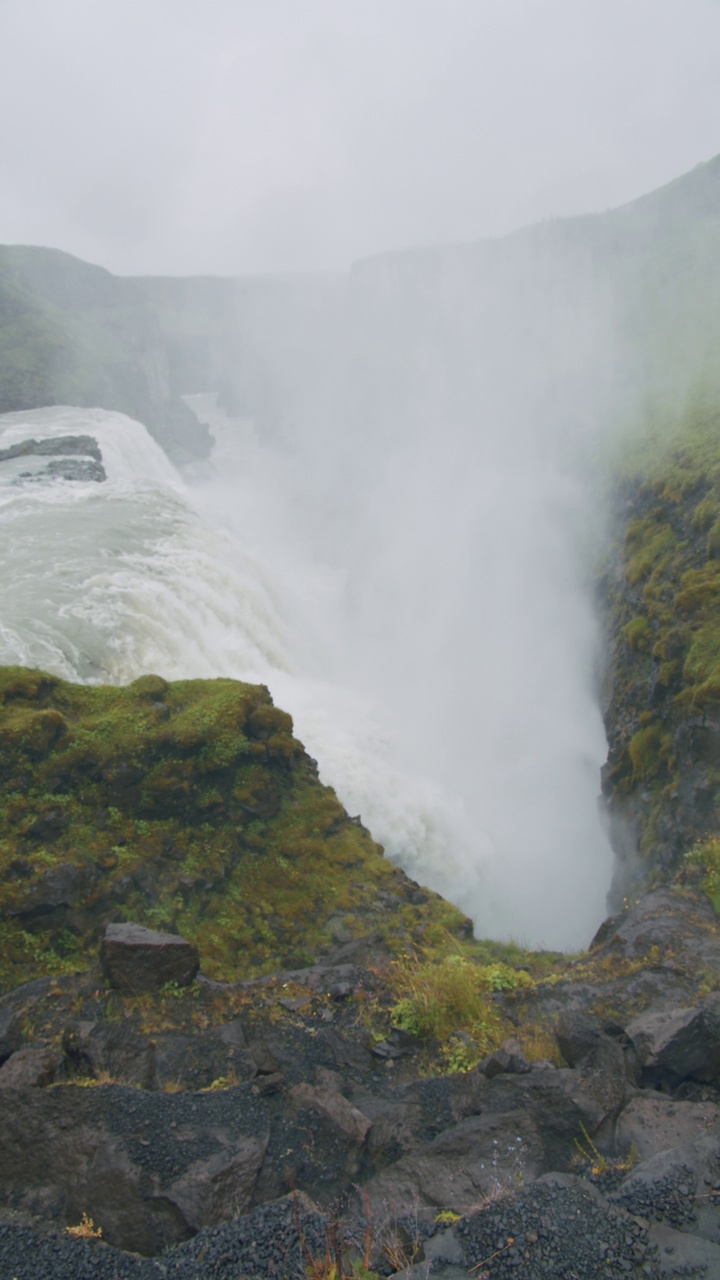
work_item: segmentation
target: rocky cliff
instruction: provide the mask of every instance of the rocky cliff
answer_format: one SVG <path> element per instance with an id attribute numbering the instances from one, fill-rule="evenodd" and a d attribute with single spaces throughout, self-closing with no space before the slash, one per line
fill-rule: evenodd
<path id="1" fill-rule="evenodd" d="M 324 314 L 335 288 L 332 278 L 306 276 L 284 279 L 164 279 L 122 278 L 63 252 L 38 247 L 0 246 L 0 413 L 60 404 L 100 407 L 120 411 L 143 422 L 175 463 L 209 456 L 212 442 L 208 431 L 186 405 L 183 396 L 200 392 L 219 392 L 235 411 L 252 412 L 262 429 L 270 430 L 278 414 L 277 397 L 288 399 L 296 361 L 307 367 L 307 330 L 316 331 L 316 317 Z"/>
<path id="2" fill-rule="evenodd" d="M 147 675 L 125 689 L 76 687 L 37 671 L 0 672 L 0 1273 L 26 1280 L 79 1276 L 235 1280 L 242 1274 L 336 1280 L 387 1275 L 505 1278 L 701 1277 L 720 1274 L 720 879 L 720 421 L 713 351 L 719 313 L 716 277 L 718 161 L 624 211 L 538 229 L 504 245 L 405 257 L 360 268 L 350 286 L 349 314 L 384 314 L 369 355 L 384 360 L 384 335 L 408 309 L 422 341 L 450 336 L 428 378 L 457 350 L 452 281 L 505 289 L 534 260 L 547 287 L 561 258 L 583 287 L 533 314 L 533 325 L 559 315 L 561 344 L 589 280 L 610 281 L 615 319 L 631 356 L 617 402 L 636 411 L 638 385 L 648 389 L 647 424 L 613 466 L 614 531 L 597 592 L 609 639 L 604 701 L 609 750 L 602 786 L 617 860 L 610 916 L 582 956 L 558 956 L 478 941 L 461 913 L 393 868 L 358 819 L 346 814 L 264 689 L 226 680 L 175 683 Z M 180 395 L 227 383 L 226 394 L 271 429 L 280 421 L 306 354 L 295 349 L 292 290 L 246 287 L 247 334 L 289 314 L 287 351 L 276 357 L 261 338 L 240 368 L 231 367 L 239 291 L 228 282 L 131 282 L 44 251 L 9 250 L 0 255 L 0 405 L 7 410 L 59 399 L 117 407 L 143 418 L 177 457 L 202 454 L 209 441 L 179 414 Z M 413 377 L 413 353 L 391 375 Z M 313 294 L 324 324 L 328 291 Z M 470 336 L 487 298 L 461 331 Z"/>
<path id="3" fill-rule="evenodd" d="M 359 821 L 347 816 L 332 790 L 319 784 L 315 765 L 292 734 L 291 717 L 274 707 L 266 689 L 227 680 L 168 683 L 150 675 L 125 688 L 80 687 L 35 671 L 7 667 L 0 671 L 1 910 L 0 982 L 7 986 L 41 974 L 77 970 L 94 950 L 103 924 L 119 919 L 181 932 L 200 946 L 205 972 L 225 980 L 302 962 L 340 939 L 350 941 L 356 934 L 391 936 L 395 947 L 431 939 L 437 931 L 466 932 L 470 923 L 435 894 L 421 890 L 388 861 Z"/>
<path id="4" fill-rule="evenodd" d="M 603 774 L 603 787 L 618 866 L 613 893 L 614 905 L 654 875 L 671 872 L 696 842 L 712 843 L 719 831 L 718 786 L 720 782 L 720 416 L 717 408 L 699 402 L 658 433 L 642 435 L 624 462 L 616 494 L 618 538 L 612 549 L 600 589 L 609 638 L 605 717 L 610 749 Z"/>

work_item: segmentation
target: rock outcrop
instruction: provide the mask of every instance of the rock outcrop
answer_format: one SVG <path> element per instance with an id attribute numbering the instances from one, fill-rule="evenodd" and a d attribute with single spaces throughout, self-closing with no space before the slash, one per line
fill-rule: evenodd
<path id="1" fill-rule="evenodd" d="M 693 845 L 720 833 L 720 782 L 720 561 L 720 419 L 716 410 L 701 406 L 657 433 L 627 466 L 617 503 L 621 538 L 611 551 L 601 593 L 610 642 L 604 713 L 610 751 L 603 773 L 603 789 L 617 865 L 611 905 L 617 908 L 654 874 L 673 872 Z"/>
<path id="2" fill-rule="evenodd" d="M 267 689 L 229 680 L 168 682 L 148 675 L 124 689 L 74 686 L 39 672 L 7 667 L 0 672 L 0 824 L 0 904 L 5 920 L 0 966 L 0 989 L 43 974 L 72 971 L 96 955 L 98 936 L 107 925 L 134 925 L 181 935 L 200 951 L 206 974 L 226 979 L 301 964 L 334 947 L 340 925 L 347 948 L 359 934 L 379 956 L 387 938 L 416 943 L 434 931 L 468 932 L 469 920 L 434 893 L 423 891 L 385 858 L 364 827 L 348 816 L 332 790 L 319 783 L 316 766 L 293 736 L 291 717 L 273 705 Z M 105 949 L 109 966 L 119 951 L 119 939 L 110 936 Z M 169 970 L 163 981 L 185 981 Z"/>
<path id="3" fill-rule="evenodd" d="M 574 961 L 526 956 L 527 981 L 490 997 L 502 1022 L 513 1034 L 469 1071 L 439 1075 L 444 1045 L 405 1033 L 401 1057 L 378 1057 L 370 1050 L 390 1035 L 402 966 L 369 969 L 338 954 L 314 966 L 232 984 L 205 979 L 138 993 L 104 984 L 99 970 L 37 980 L 0 997 L 0 1021 L 6 1058 L 0 1072 L 0 1264 L 11 1274 L 33 1277 L 32 1258 L 55 1257 L 53 1275 L 95 1274 L 166 1275 L 185 1280 L 203 1258 L 203 1276 L 234 1280 L 252 1240 L 254 1274 L 269 1276 L 278 1238 L 285 1241 L 284 1275 L 300 1275 L 329 1242 L 346 1253 L 354 1239 L 378 1273 L 431 1271 L 450 1280 L 494 1255 L 491 1275 L 545 1277 L 582 1264 L 582 1278 L 618 1276 L 710 1275 L 720 1253 L 720 1064 L 713 1044 L 718 994 L 706 989 L 720 934 L 699 890 L 680 884 L 657 891 L 605 925 L 590 953 Z M 63 1229 L 82 1223 L 84 1214 L 105 1243 L 74 1240 Z M 552 1030 L 550 1039 L 533 1040 L 539 1026 Z"/>

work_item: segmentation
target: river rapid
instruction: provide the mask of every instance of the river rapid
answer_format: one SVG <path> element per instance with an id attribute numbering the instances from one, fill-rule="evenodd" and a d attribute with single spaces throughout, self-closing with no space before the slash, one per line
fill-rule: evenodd
<path id="1" fill-rule="evenodd" d="M 148 671 L 174 678 L 228 676 L 267 684 L 276 703 L 292 713 L 297 734 L 318 761 L 322 777 L 410 875 L 454 900 L 475 919 L 477 934 L 566 949 L 586 945 L 602 917 L 612 858 L 598 817 L 597 798 L 605 741 L 594 694 L 599 638 L 587 584 L 581 532 L 588 496 L 580 481 L 552 467 L 529 468 L 506 456 L 469 479 L 458 460 L 415 456 L 411 504 L 405 501 L 402 520 L 388 518 L 408 460 L 389 453 L 364 495 L 325 484 L 279 441 L 261 440 L 250 419 L 227 418 L 210 395 L 190 399 L 217 441 L 211 459 L 178 472 L 142 424 L 106 410 L 56 407 L 0 416 L 0 451 L 25 440 L 88 435 L 100 446 L 106 481 L 72 480 L 47 473 L 47 457 L 20 457 L 0 463 L 0 662 L 31 665 L 83 683 L 125 683 Z"/>

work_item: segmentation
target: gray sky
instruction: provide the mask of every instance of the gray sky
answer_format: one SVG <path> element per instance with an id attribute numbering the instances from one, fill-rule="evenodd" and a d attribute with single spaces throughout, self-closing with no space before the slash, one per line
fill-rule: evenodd
<path id="1" fill-rule="evenodd" d="M 608 208 L 653 189 L 720 151 L 720 0 L 202 0 L 0 0 L 0 102 L 4 124 L 0 137 L 0 242 L 51 244 L 124 273 L 198 273 L 346 267 L 356 257 L 387 249 L 501 234 L 539 218 Z"/>

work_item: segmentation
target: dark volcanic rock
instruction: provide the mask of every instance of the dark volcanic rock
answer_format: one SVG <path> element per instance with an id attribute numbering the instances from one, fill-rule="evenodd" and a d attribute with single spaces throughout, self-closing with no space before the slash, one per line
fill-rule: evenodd
<path id="1" fill-rule="evenodd" d="M 16 917 L 25 924 L 50 923 L 62 927 L 70 922 L 82 877 L 77 868 L 69 864 L 62 863 L 47 870 L 32 884 L 23 890 L 16 906 L 8 908 L 8 914 Z M 46 815 L 38 820 L 30 829 L 30 833 L 35 839 L 38 823 L 42 824 Z M 45 834 L 45 839 L 52 839 L 53 835 Z M 38 839 L 44 838 L 39 834 Z"/>
<path id="2" fill-rule="evenodd" d="M 10 1007 L 0 1009 L 0 1065 L 22 1045 L 21 1020 L 17 1009 Z"/>
<path id="3" fill-rule="evenodd" d="M 654 1090 L 638 1091 L 621 1113 L 616 1130 L 616 1143 L 619 1151 L 628 1151 L 634 1148 L 640 1159 L 644 1160 L 657 1152 L 690 1143 L 709 1131 L 720 1132 L 720 1107 L 712 1102 L 678 1101 Z"/>
<path id="4" fill-rule="evenodd" d="M 514 1039 L 507 1039 L 500 1048 L 490 1055 L 481 1063 L 479 1068 L 488 1079 L 500 1074 L 525 1074 L 530 1071 L 531 1067 L 518 1041 Z"/>
<path id="5" fill-rule="evenodd" d="M 0 1089 L 9 1089 L 47 1086 L 55 1080 L 61 1061 L 60 1056 L 49 1048 L 29 1047 L 14 1052 L 0 1068 Z"/>
<path id="6" fill-rule="evenodd" d="M 53 458 L 51 462 L 39 470 L 23 472 L 15 480 L 16 485 L 25 481 L 40 482 L 59 478 L 74 481 L 105 481 L 107 477 L 102 461 L 102 454 L 96 440 L 89 436 L 77 436 L 53 437 L 38 440 L 30 438 L 0 451 L 0 464 L 20 458 L 35 456 Z"/>
<path id="7" fill-rule="evenodd" d="M 471 1117 L 444 1131 L 430 1142 L 425 1143 L 371 1179 L 364 1188 L 376 1213 L 388 1205 L 395 1214 L 410 1213 L 415 1205 L 418 1209 L 449 1209 L 463 1213 L 482 1196 L 490 1198 L 524 1175 L 532 1179 L 542 1170 L 544 1157 L 543 1145 L 536 1126 L 526 1111 L 515 1110 Z"/>
<path id="8" fill-rule="evenodd" d="M 716 995 L 697 1008 L 677 1008 L 666 1012 L 646 1013 L 629 1023 L 627 1029 L 642 1068 L 644 1082 L 655 1087 L 671 1087 L 688 1078 L 704 1082 L 712 1082 L 720 1078 L 720 1001 Z"/>
<path id="9" fill-rule="evenodd" d="M 657 949 L 657 961 L 672 956 L 672 967 L 688 966 L 695 972 L 720 969 L 720 922 L 709 901 L 696 893 L 682 893 L 667 885 L 650 891 L 619 914 L 609 918 L 600 926 L 591 945 L 591 954 L 609 954 L 634 959 L 650 957 L 653 948 Z"/>
<path id="10" fill-rule="evenodd" d="M 102 454 L 99 446 L 93 437 L 85 435 L 63 436 L 48 437 L 40 440 L 32 438 L 27 439 L 0 451 L 0 463 L 26 456 L 87 456 L 98 462 L 102 462 Z"/>
<path id="11" fill-rule="evenodd" d="M 267 1143 L 268 1120 L 265 1106 L 246 1085 L 216 1093 L 165 1096 L 114 1085 L 83 1089 L 72 1085 L 48 1090 L 20 1089 L 4 1091 L 0 1120 L 0 1202 L 62 1224 L 76 1223 L 87 1212 L 102 1229 L 106 1240 L 120 1247 L 150 1254 L 192 1234 L 204 1223 L 221 1221 L 248 1209 Z"/>
<path id="12" fill-rule="evenodd" d="M 107 1076 L 117 1082 L 146 1089 L 153 1088 L 156 1082 L 156 1045 L 150 1038 L 139 1034 L 129 1027 L 119 1024 L 108 1024 L 88 1022 L 79 1022 L 67 1030 L 63 1039 L 63 1048 L 68 1069 L 73 1074 L 96 1077 Z"/>
<path id="13" fill-rule="evenodd" d="M 612 1204 L 581 1179 L 568 1175 L 551 1174 L 509 1199 L 501 1199 L 468 1217 L 455 1229 L 463 1250 L 465 1269 L 500 1280 L 521 1277 L 525 1280 L 608 1280 L 625 1276 L 645 1280 L 657 1280 L 661 1274 L 646 1224 L 634 1218 L 620 1207 Z"/>
<path id="14" fill-rule="evenodd" d="M 82 482 L 103 482 L 107 479 L 107 475 L 102 464 L 90 459 L 72 459 L 68 458 L 54 460 L 41 471 L 34 474 L 31 478 L 41 481 L 45 479 L 61 479 Z"/>
<path id="15" fill-rule="evenodd" d="M 107 925 L 101 944 L 101 962 L 104 974 L 113 987 L 125 993 L 132 994 L 157 990 L 166 983 L 173 982 L 180 986 L 188 986 L 197 975 L 199 967 L 199 955 L 196 947 L 179 936 L 152 931 L 136 924 L 122 923 Z"/>

